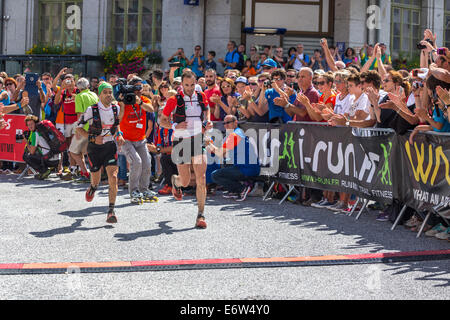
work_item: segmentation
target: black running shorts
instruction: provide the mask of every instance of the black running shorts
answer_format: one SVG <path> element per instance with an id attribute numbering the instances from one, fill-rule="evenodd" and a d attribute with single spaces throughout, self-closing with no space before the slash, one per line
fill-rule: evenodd
<path id="1" fill-rule="evenodd" d="M 204 145 L 203 138 L 203 134 L 198 135 L 193 137 L 187 138 L 174 139 L 173 143 L 172 160 L 175 164 L 191 164 L 191 158 L 200 155 L 207 154 Z"/>
<path id="2" fill-rule="evenodd" d="M 102 145 L 98 145 L 94 143 L 90 142 L 87 149 L 89 162 L 90 166 L 90 172 L 98 172 L 102 166 L 105 168 L 108 166 L 117 166 L 117 162 L 118 156 L 117 151 L 117 147 L 115 142 L 108 142 Z"/>

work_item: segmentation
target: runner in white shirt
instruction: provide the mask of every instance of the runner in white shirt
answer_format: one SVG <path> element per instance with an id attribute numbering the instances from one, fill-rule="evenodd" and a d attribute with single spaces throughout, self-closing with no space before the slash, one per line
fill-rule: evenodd
<path id="1" fill-rule="evenodd" d="M 89 107 L 81 117 L 75 133 L 89 139 L 89 143 L 87 149 L 90 166 L 91 176 L 91 185 L 86 192 L 85 196 L 86 202 L 91 202 L 100 183 L 101 177 L 101 169 L 105 168 L 108 176 L 109 190 L 109 209 L 106 222 L 111 223 L 116 223 L 117 221 L 114 210 L 117 193 L 117 177 L 118 173 L 117 158 L 118 158 L 116 140 L 120 147 L 125 142 L 119 128 L 119 117 L 120 107 L 111 103 L 114 101 L 112 86 L 105 82 L 98 87 L 99 97 L 99 101 L 98 105 Z M 89 132 L 83 128 L 86 123 L 89 123 Z M 98 110 L 98 114 L 93 111 Z"/>
<path id="2" fill-rule="evenodd" d="M 195 173 L 196 183 L 196 195 L 198 207 L 198 214 L 195 227 L 204 229 L 207 227 L 204 215 L 204 209 L 206 198 L 206 172 L 207 162 L 206 155 L 203 145 L 203 130 L 208 130 L 212 128 L 212 124 L 210 121 L 210 112 L 206 95 L 195 91 L 196 77 L 192 71 L 184 71 L 182 77 L 182 84 L 183 90 L 175 96 L 168 99 L 160 119 L 160 125 L 165 128 L 174 129 L 174 138 L 172 156 L 172 160 L 177 166 L 179 175 L 172 175 L 172 192 L 176 200 L 182 200 L 182 192 L 181 187 L 187 187 L 190 182 L 192 164 Z"/>

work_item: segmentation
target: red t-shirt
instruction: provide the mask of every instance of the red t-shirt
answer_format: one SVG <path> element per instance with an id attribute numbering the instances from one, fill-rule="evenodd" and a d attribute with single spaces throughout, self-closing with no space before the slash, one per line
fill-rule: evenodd
<path id="1" fill-rule="evenodd" d="M 126 140 L 135 142 L 145 140 L 146 138 L 146 121 L 147 123 L 146 115 L 146 111 L 137 104 L 134 104 L 134 109 L 132 105 L 125 105 L 124 110 L 124 114 L 121 122 L 120 123 L 120 127 L 123 134 L 123 138 Z M 150 100 L 144 96 L 139 97 L 142 101 L 142 102 L 147 104 L 150 103 Z"/>
<path id="2" fill-rule="evenodd" d="M 62 98 L 64 98 L 64 100 L 62 103 L 62 107 L 61 109 L 64 114 L 64 123 L 67 124 L 71 124 L 75 123 L 78 119 L 77 120 L 77 115 L 75 109 L 75 96 L 77 92 L 76 89 L 71 93 L 69 93 L 66 88 L 66 90 L 64 90 Z"/>
<path id="3" fill-rule="evenodd" d="M 215 105 L 215 103 L 211 102 L 210 99 L 214 94 L 217 94 L 218 96 L 222 96 L 220 89 L 218 85 L 215 85 L 212 89 L 208 89 L 204 91 L 208 101 L 209 101 L 210 111 L 210 120 L 213 121 L 220 121 L 220 118 L 216 118 L 214 115 Z"/>

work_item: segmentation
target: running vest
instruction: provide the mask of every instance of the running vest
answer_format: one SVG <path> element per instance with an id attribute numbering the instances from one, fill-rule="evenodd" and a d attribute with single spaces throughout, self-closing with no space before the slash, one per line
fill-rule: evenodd
<path id="1" fill-rule="evenodd" d="M 96 104 L 91 106 L 93 117 L 92 119 L 93 121 L 92 125 L 89 126 L 89 131 L 88 131 L 90 138 L 89 140 L 96 139 L 94 138 L 102 134 L 103 129 L 99 111 L 98 104 Z M 114 123 L 111 129 L 110 128 L 111 135 L 115 135 L 117 127 L 120 123 L 119 118 L 117 107 L 116 105 L 112 105 L 112 109 L 114 114 Z"/>
<path id="2" fill-rule="evenodd" d="M 176 123 L 180 123 L 185 121 L 186 119 L 186 105 L 184 99 L 184 98 L 181 94 L 177 94 L 176 97 L 177 101 L 177 105 L 174 113 L 173 114 L 173 122 Z M 203 111 L 200 116 L 202 122 L 204 118 L 204 114 L 208 109 L 204 102 L 203 96 L 201 93 L 197 92 L 196 91 L 197 95 L 198 103 Z"/>

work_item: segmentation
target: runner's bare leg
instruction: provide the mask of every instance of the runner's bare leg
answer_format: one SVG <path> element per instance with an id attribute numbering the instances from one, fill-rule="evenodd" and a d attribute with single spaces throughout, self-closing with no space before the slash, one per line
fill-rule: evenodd
<path id="1" fill-rule="evenodd" d="M 199 155 L 192 158 L 193 162 L 193 166 L 196 180 L 196 195 L 198 207 L 198 213 L 204 213 L 204 209 L 206 200 L 207 193 L 206 184 L 206 179 L 207 159 L 206 155 Z"/>
<path id="2" fill-rule="evenodd" d="M 118 173 L 118 166 L 107 166 L 106 169 L 107 174 L 108 178 L 109 188 L 109 203 L 111 204 L 115 204 L 118 188 L 118 177 L 117 179 Z M 101 179 L 101 175 L 100 173 L 100 177 Z"/>

